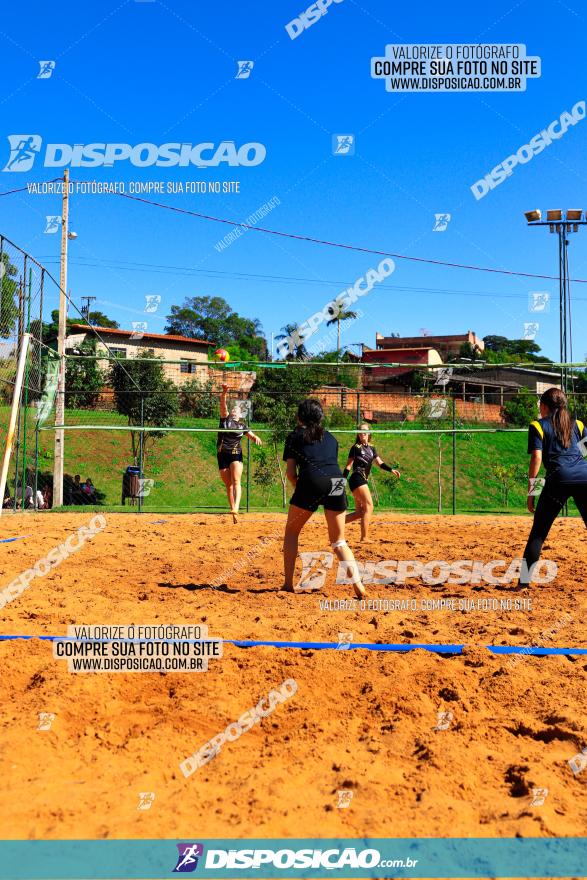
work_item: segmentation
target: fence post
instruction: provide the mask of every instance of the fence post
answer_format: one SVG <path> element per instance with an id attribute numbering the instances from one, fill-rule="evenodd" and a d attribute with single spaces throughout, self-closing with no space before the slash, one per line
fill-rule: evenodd
<path id="1" fill-rule="evenodd" d="M 360 395 L 360 391 L 357 390 L 356 397 L 356 411 L 357 427 L 360 425 L 361 421 L 361 414 Z"/>
<path id="2" fill-rule="evenodd" d="M 138 506 L 138 513 L 140 514 L 142 510 L 142 494 L 144 486 L 143 460 L 144 432 L 143 430 L 144 426 L 144 398 L 141 393 L 140 405 L 141 419 L 141 428 L 139 446 L 139 483 Z M 142 480 L 143 484 L 141 485 Z"/>
<path id="3" fill-rule="evenodd" d="M 250 439 L 247 435 L 247 469 L 246 492 L 246 511 L 249 512 L 250 502 L 250 490 L 251 468 L 251 444 Z M 247 429 L 250 430 L 251 412 L 249 406 L 247 409 Z"/>
<path id="4" fill-rule="evenodd" d="M 453 392 L 453 397 L 452 401 L 453 407 L 453 420 L 452 443 L 452 501 L 452 512 L 454 516 L 456 513 L 456 453 L 457 449 L 456 442 L 456 398 Z"/>

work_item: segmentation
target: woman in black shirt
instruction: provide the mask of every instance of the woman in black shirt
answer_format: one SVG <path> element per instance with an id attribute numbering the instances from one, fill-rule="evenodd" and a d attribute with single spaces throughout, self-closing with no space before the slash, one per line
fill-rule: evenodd
<path id="1" fill-rule="evenodd" d="M 287 478 L 294 487 L 294 492 L 291 498 L 284 538 L 284 590 L 294 591 L 293 581 L 298 550 L 298 539 L 302 528 L 319 506 L 323 506 L 332 548 L 338 559 L 348 563 L 347 571 L 353 581 L 355 592 L 360 599 L 364 596 L 364 590 L 353 555 L 344 538 L 346 502 L 345 483 L 338 462 L 338 444 L 335 438 L 322 427 L 323 411 L 318 399 L 307 399 L 301 403 L 298 409 L 298 426 L 286 439 L 283 459 L 287 464 Z"/>
<path id="2" fill-rule="evenodd" d="M 352 466 L 352 473 L 348 482 L 355 501 L 355 511 L 346 516 L 346 523 L 361 520 L 361 542 L 368 541 L 369 526 L 374 507 L 368 483 L 371 468 L 374 462 L 383 470 L 390 472 L 399 479 L 400 475 L 399 471 L 390 467 L 384 463 L 374 446 L 370 445 L 371 437 L 368 424 L 362 424 L 356 437 L 355 443 L 350 449 L 346 466 L 343 476 L 347 478 Z"/>
<path id="3" fill-rule="evenodd" d="M 228 385 L 223 383 L 220 398 L 220 415 L 219 428 L 224 430 L 219 431 L 217 438 L 217 458 L 220 476 L 226 488 L 227 496 L 234 522 L 238 522 L 238 514 L 241 496 L 241 479 L 243 467 L 243 456 L 241 442 L 243 435 L 248 437 L 257 445 L 262 445 L 262 441 L 252 432 L 247 430 L 246 424 L 242 421 L 240 409 L 236 403 L 231 406 L 230 414 L 227 403 Z"/>

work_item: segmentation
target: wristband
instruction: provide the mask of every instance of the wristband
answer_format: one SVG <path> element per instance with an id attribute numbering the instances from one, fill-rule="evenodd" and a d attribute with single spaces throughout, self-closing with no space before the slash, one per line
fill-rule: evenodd
<path id="1" fill-rule="evenodd" d="M 391 472 L 393 469 L 385 463 L 382 463 L 380 466 L 381 470 L 388 471 L 386 472 Z"/>
<path id="2" fill-rule="evenodd" d="M 350 472 L 348 468 L 345 468 L 343 472 L 343 477 L 345 480 L 348 479 L 349 474 Z"/>

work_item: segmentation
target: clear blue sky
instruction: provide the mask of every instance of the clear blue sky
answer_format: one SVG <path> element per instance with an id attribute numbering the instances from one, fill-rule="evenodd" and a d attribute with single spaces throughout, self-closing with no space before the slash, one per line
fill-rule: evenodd
<path id="1" fill-rule="evenodd" d="M 304 8 L 306 2 L 195 4 L 182 0 L 47 4 L 34 1 L 23 8 L 13 3 L 2 15 L 0 161 L 8 160 L 8 133 L 40 133 L 45 143 L 259 141 L 268 148 L 264 164 L 253 168 L 135 168 L 127 162 L 110 169 L 71 169 L 76 180 L 240 180 L 241 194 L 158 196 L 165 203 L 241 221 L 275 195 L 281 203 L 261 224 L 271 228 L 420 257 L 556 275 L 558 264 L 555 235 L 526 228 L 522 212 L 533 207 L 585 207 L 587 119 L 579 123 L 478 202 L 469 187 L 576 102 L 587 98 L 584 68 L 585 6 L 576 0 L 540 2 L 501 0 L 488 4 L 423 2 L 411 4 L 344 0 L 292 42 L 284 26 Z M 147 319 L 151 332 L 162 332 L 169 307 L 192 295 L 221 295 L 241 314 L 260 319 L 268 337 L 287 322 L 301 322 L 377 262 L 376 257 L 250 232 L 219 254 L 213 246 L 230 228 L 110 196 L 73 196 L 70 225 L 80 236 L 70 247 L 69 286 L 73 296 L 96 295 L 94 305 L 128 328 L 133 320 Z M 374 343 L 375 331 L 415 335 L 424 327 L 435 333 L 475 332 L 520 337 L 528 320 L 528 291 L 545 289 L 558 296 L 558 284 L 398 261 L 395 274 L 360 302 L 364 317 L 345 334 L 345 341 Z M 370 76 L 370 59 L 391 43 L 526 43 L 528 54 L 542 57 L 542 78 L 528 80 L 525 93 L 393 94 Z M 45 215 L 60 213 L 60 197 L 22 194 L 0 199 L 0 230 L 56 271 L 60 236 L 44 234 Z M 586 353 L 587 284 L 573 287 L 574 355 Z M 541 316 L 537 340 L 545 354 L 557 359 L 558 321 L 556 309 Z M 0 191 L 55 176 L 54 170 L 40 166 L 24 173 L 0 173 Z M 570 257 L 572 277 L 587 278 L 587 233 L 585 229 L 572 239 Z M 332 156 L 332 133 L 356 135 L 355 156 Z M 143 315 L 145 294 L 160 294 L 162 303 L 158 315 Z M 38 59 L 58 62 L 51 79 L 37 79 Z M 250 79 L 235 79 L 237 59 L 255 61 Z M 452 213 L 447 232 L 433 234 L 434 214 Z"/>

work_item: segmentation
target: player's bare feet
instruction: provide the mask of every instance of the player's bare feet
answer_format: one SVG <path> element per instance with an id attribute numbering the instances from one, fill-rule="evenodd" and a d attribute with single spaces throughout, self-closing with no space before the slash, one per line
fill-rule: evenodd
<path id="1" fill-rule="evenodd" d="M 356 594 L 357 598 L 362 599 L 365 597 L 366 593 L 364 586 L 361 584 L 355 583 L 354 586 L 355 596 Z"/>
<path id="2" fill-rule="evenodd" d="M 233 510 L 231 513 L 232 513 L 232 519 L 234 524 L 238 524 L 238 512 Z"/>

